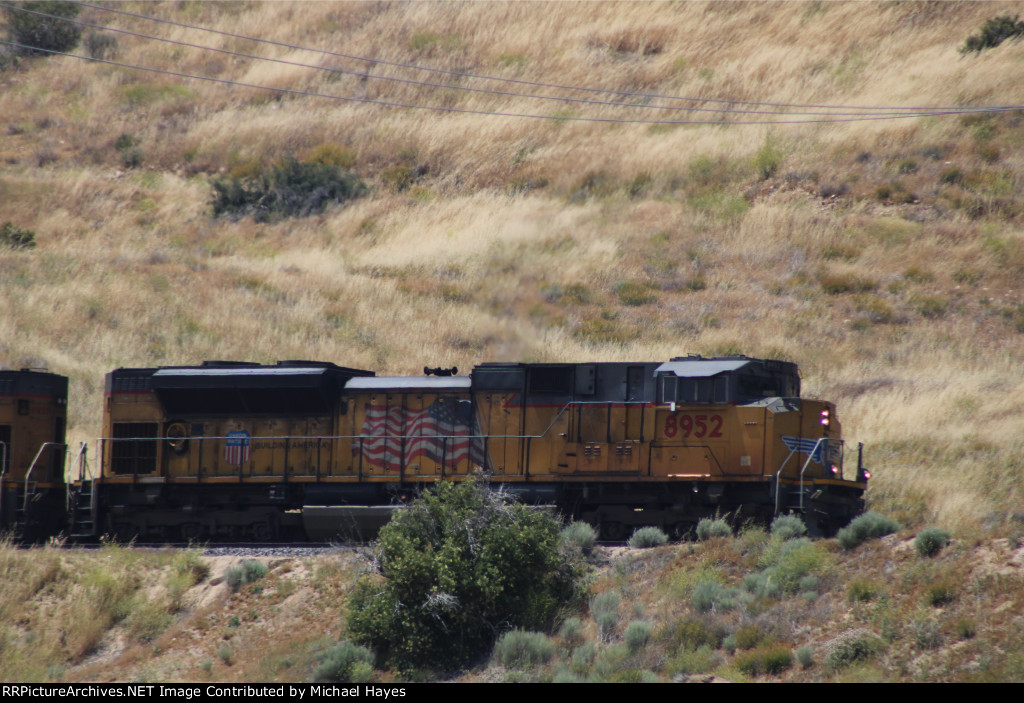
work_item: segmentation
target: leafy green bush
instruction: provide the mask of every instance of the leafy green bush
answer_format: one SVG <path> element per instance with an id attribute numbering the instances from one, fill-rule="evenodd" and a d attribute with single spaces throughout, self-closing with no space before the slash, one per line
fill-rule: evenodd
<path id="1" fill-rule="evenodd" d="M 23 249 L 34 248 L 36 245 L 34 232 L 30 230 L 19 227 L 10 222 L 6 222 L 0 228 L 0 246 L 7 247 L 13 249 Z"/>
<path id="2" fill-rule="evenodd" d="M 810 645 L 805 645 L 798 648 L 795 652 L 796 658 L 804 670 L 809 668 L 814 664 L 813 649 Z"/>
<path id="3" fill-rule="evenodd" d="M 783 540 L 788 540 L 801 537 L 807 534 L 807 527 L 803 520 L 797 516 L 793 515 L 782 515 L 774 519 L 771 525 L 771 531 L 773 535 Z"/>
<path id="4" fill-rule="evenodd" d="M 987 20 L 978 34 L 970 36 L 960 50 L 962 54 L 973 52 L 980 53 L 983 49 L 997 47 L 1007 39 L 1021 37 L 1024 33 L 1024 22 L 1018 20 L 1018 16 L 1000 16 Z"/>
<path id="5" fill-rule="evenodd" d="M 636 530 L 627 542 L 628 546 L 635 548 L 647 548 L 661 546 L 667 543 L 668 537 L 663 531 L 656 527 L 644 527 Z"/>
<path id="6" fill-rule="evenodd" d="M 79 3 L 54 0 L 42 0 L 38 1 L 19 3 L 17 7 L 11 6 L 4 7 L 9 35 L 12 41 L 31 48 L 18 49 L 22 54 L 43 54 L 49 52 L 67 52 L 78 44 L 81 34 L 81 27 L 72 21 L 77 17 L 79 10 Z"/>
<path id="7" fill-rule="evenodd" d="M 300 162 L 290 156 L 272 165 L 271 169 L 246 178 L 228 176 L 210 181 L 215 195 L 211 202 L 214 216 L 226 215 L 239 217 L 252 214 L 257 221 L 267 221 L 278 216 L 305 216 L 321 212 L 330 204 L 343 203 L 361 196 L 366 192 L 366 186 L 360 178 L 332 164 Z"/>
<path id="8" fill-rule="evenodd" d="M 898 531 L 901 527 L 899 523 L 892 519 L 873 511 L 861 515 L 854 519 L 849 525 L 838 532 L 837 538 L 841 546 L 847 550 L 853 549 L 869 539 L 878 538 Z"/>
<path id="9" fill-rule="evenodd" d="M 703 518 L 698 523 L 696 530 L 696 534 L 699 541 L 706 541 L 712 538 L 728 537 L 732 536 L 732 529 L 728 523 L 722 519 L 717 519 Z"/>
<path id="10" fill-rule="evenodd" d="M 505 633 L 498 639 L 494 649 L 494 657 L 500 661 L 505 668 L 527 668 L 547 663 L 554 655 L 555 650 L 554 643 L 544 633 L 524 631 L 516 629 Z"/>
<path id="11" fill-rule="evenodd" d="M 949 544 L 950 538 L 950 533 L 940 528 L 934 527 L 930 527 L 921 531 L 915 539 L 914 544 L 918 554 L 922 557 L 929 558 L 936 555 Z"/>
<path id="12" fill-rule="evenodd" d="M 523 505 L 506 503 L 502 496 L 469 482 L 460 484 L 442 483 L 401 511 L 382 529 L 375 547 L 380 577 L 361 580 L 349 601 L 349 632 L 355 642 L 372 647 L 384 661 L 401 668 L 464 666 L 492 646 L 498 628 L 544 629 L 552 624 L 560 609 L 577 597 L 577 562 L 559 550 L 559 526 L 551 516 Z"/>
<path id="13" fill-rule="evenodd" d="M 597 533 L 593 527 L 587 523 L 580 521 L 572 523 L 564 528 L 561 532 L 561 539 L 564 546 L 578 549 L 585 555 L 590 555 L 597 540 Z"/>
<path id="14" fill-rule="evenodd" d="M 315 680 L 320 681 L 330 681 L 348 683 L 365 683 L 371 679 L 374 659 L 373 653 L 367 648 L 354 644 L 346 639 L 322 653 L 320 662 L 315 671 Z"/>

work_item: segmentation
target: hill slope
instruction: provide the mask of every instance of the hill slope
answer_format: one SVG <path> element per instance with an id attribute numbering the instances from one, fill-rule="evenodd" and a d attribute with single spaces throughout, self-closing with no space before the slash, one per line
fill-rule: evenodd
<path id="1" fill-rule="evenodd" d="M 4 59 L 0 79 L 0 221 L 35 233 L 35 249 L 0 248 L 0 360 L 12 366 L 41 365 L 70 376 L 74 440 L 98 435 L 103 374 L 114 367 L 195 363 L 205 359 L 315 358 L 392 373 L 414 373 L 425 364 L 466 367 L 485 360 L 662 359 L 687 352 L 782 357 L 800 362 L 809 393 L 837 400 L 848 438 L 867 442 L 874 504 L 912 526 L 934 522 L 964 530 L 1013 529 L 1006 516 L 1020 508 L 1022 354 L 1024 249 L 1020 195 L 1024 170 L 1024 124 L 1017 112 L 820 123 L 822 108 L 785 108 L 781 104 L 907 107 L 1024 104 L 1019 41 L 964 57 L 958 49 L 987 19 L 1015 8 L 994 3 L 776 3 L 396 4 L 235 2 L 231 3 L 118 3 L 116 9 L 278 43 L 267 44 L 83 6 L 79 19 L 108 29 L 86 28 L 78 53 L 104 57 L 109 63 L 60 56 Z M 307 217 L 212 217 L 212 179 L 258 177 L 286 158 L 345 166 L 366 181 L 368 195 Z M 687 125 L 640 122 L 665 120 L 771 121 L 774 124 Z M 134 67 L 204 76 L 235 84 L 194 80 Z M 681 113 L 650 107 L 682 104 L 706 111 Z M 219 53 L 145 37 L 150 36 L 235 52 Z"/>

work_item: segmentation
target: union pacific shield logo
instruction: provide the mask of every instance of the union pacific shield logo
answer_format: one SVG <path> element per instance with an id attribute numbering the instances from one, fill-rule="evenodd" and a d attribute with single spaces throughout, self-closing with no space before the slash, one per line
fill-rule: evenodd
<path id="1" fill-rule="evenodd" d="M 224 459 L 226 463 L 234 465 L 240 465 L 248 461 L 250 456 L 250 434 L 246 431 L 241 430 L 228 432 L 226 436 Z"/>
<path id="2" fill-rule="evenodd" d="M 819 444 L 817 439 L 811 438 L 804 438 L 804 439 L 788 436 L 782 436 L 781 440 L 791 452 L 797 452 L 809 454 L 812 461 L 819 464 L 822 464 L 822 451 L 828 443 L 828 440 L 824 441 Z"/>

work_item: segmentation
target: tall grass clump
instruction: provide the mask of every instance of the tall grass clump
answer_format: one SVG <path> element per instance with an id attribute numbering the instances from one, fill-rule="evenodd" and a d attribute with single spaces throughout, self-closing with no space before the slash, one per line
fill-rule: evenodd
<path id="1" fill-rule="evenodd" d="M 948 545 L 950 540 L 950 532 L 937 527 L 929 527 L 921 531 L 914 540 L 914 545 L 917 552 L 921 557 L 928 558 L 933 557 Z"/>
<path id="2" fill-rule="evenodd" d="M 661 546 L 667 543 L 668 539 L 667 535 L 660 529 L 656 527 L 644 527 L 636 530 L 627 542 L 628 546 L 635 548 L 647 548 Z"/>
<path id="3" fill-rule="evenodd" d="M 868 540 L 885 536 L 897 532 L 901 527 L 899 523 L 888 517 L 872 511 L 857 517 L 846 527 L 837 532 L 837 538 L 841 546 L 847 550 L 851 550 Z"/>
<path id="4" fill-rule="evenodd" d="M 546 663 L 551 660 L 555 652 L 555 647 L 553 641 L 543 633 L 519 630 L 508 631 L 498 639 L 494 649 L 494 656 L 505 668 L 514 669 L 524 669 Z"/>
<path id="5" fill-rule="evenodd" d="M 704 518 L 699 521 L 696 530 L 697 540 L 704 541 L 714 538 L 728 537 L 732 536 L 732 529 L 728 523 L 723 519 L 716 519 Z"/>

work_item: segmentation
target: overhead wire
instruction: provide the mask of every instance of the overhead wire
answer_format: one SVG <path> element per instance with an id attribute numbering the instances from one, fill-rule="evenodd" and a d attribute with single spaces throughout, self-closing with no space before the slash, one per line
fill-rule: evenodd
<path id="1" fill-rule="evenodd" d="M 754 105 L 777 107 L 807 107 L 812 109 L 885 110 L 889 112 L 784 112 L 684 106 L 669 106 L 601 101 L 561 96 L 543 96 L 387 77 L 251 54 L 148 35 L 63 17 L 0 3 L 3 7 L 98 29 L 122 33 L 140 38 L 262 61 L 267 61 L 365 78 L 397 81 L 427 87 L 466 90 L 512 97 L 601 105 L 618 108 L 626 107 L 748 115 L 775 115 L 789 117 L 808 115 L 827 119 L 717 120 L 672 120 L 634 119 L 569 115 L 546 115 L 518 112 L 501 112 L 400 102 L 364 97 L 337 95 L 297 89 L 285 88 L 156 68 L 44 49 L 0 39 L 1 44 L 117 66 L 128 69 L 145 71 L 182 78 L 295 95 L 400 108 L 478 115 L 566 121 L 657 125 L 750 125 L 830 123 L 1015 110 L 1023 106 L 907 108 L 805 105 L 667 96 L 532 82 L 470 74 L 360 57 L 236 34 L 84 3 L 83 6 L 144 19 L 266 44 L 282 46 L 293 50 L 327 54 L 350 59 L 491 80 L 506 81 L 569 90 L 710 103 Z"/>

